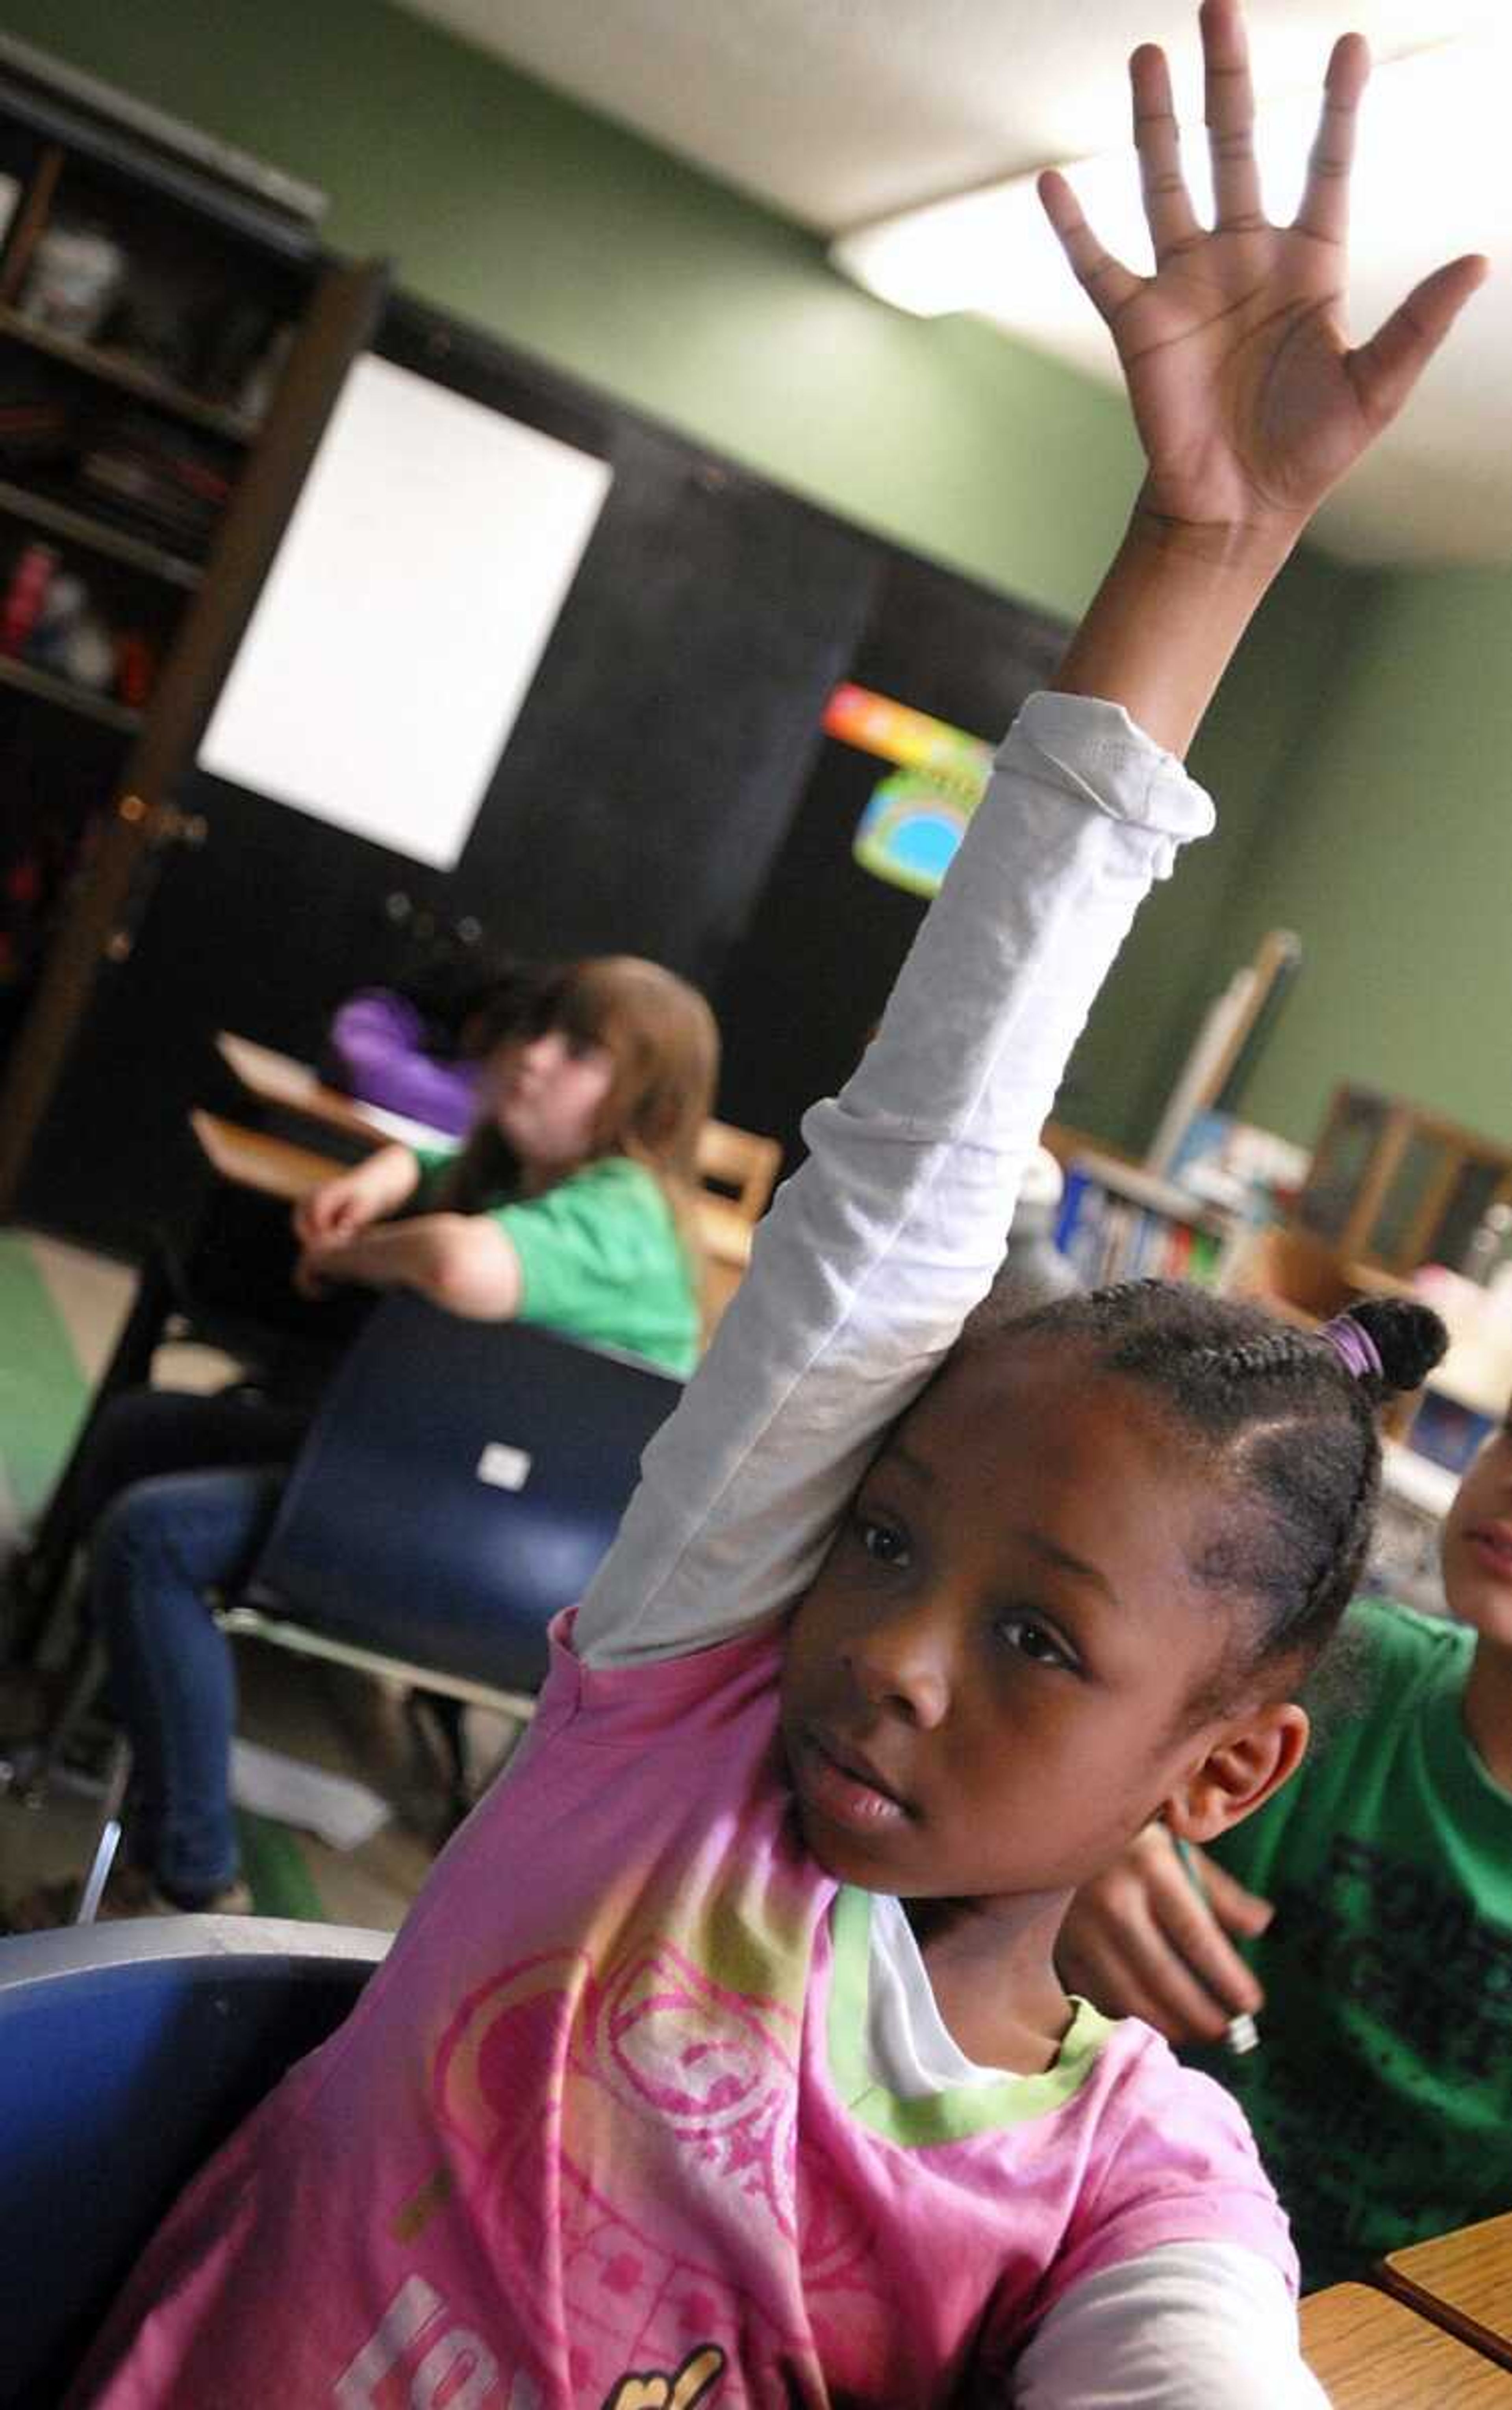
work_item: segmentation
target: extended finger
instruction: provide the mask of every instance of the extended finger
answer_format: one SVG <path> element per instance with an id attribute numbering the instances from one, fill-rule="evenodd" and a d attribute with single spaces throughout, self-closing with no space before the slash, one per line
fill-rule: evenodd
<path id="1" fill-rule="evenodd" d="M 1221 2038 L 1233 2009 L 1224 1989 L 1207 1982 L 1197 1952 L 1158 1924 L 1139 1920 L 1130 1925 L 1124 1939 L 1130 1973 L 1141 1991 L 1156 2004 L 1158 2027 L 1175 2040 Z M 1253 2011 L 1261 2004 L 1258 1987 L 1242 1967 L 1251 1996 L 1243 2004 Z"/>
<path id="2" fill-rule="evenodd" d="M 1045 212 L 1077 279 L 1103 317 L 1110 324 L 1126 304 L 1141 288 L 1142 281 L 1107 252 L 1086 222 L 1070 184 L 1057 170 L 1047 170 L 1040 177 L 1037 189 Z"/>
<path id="3" fill-rule="evenodd" d="M 1174 111 L 1169 66 L 1164 53 L 1155 45 L 1142 45 L 1132 56 L 1129 68 L 1133 113 L 1133 134 L 1140 167 L 1145 214 L 1157 264 L 1170 254 L 1199 240 L 1201 234 L 1182 171 L 1179 124 Z"/>
<path id="4" fill-rule="evenodd" d="M 1215 225 L 1223 230 L 1239 230 L 1264 223 L 1259 180 L 1253 151 L 1254 101 L 1243 18 L 1236 0 L 1203 0 L 1200 15 L 1205 77 L 1205 112 L 1213 170 Z"/>
<path id="5" fill-rule="evenodd" d="M 1188 1973 L 1151 1925 L 1143 1919 L 1122 1921 L 1115 1934 L 1079 1932 L 1073 1943 L 1063 1938 L 1056 1955 L 1063 1981 L 1108 2015 L 1139 2017 L 1175 2042 L 1223 2037 L 1226 2013 Z"/>
<path id="6" fill-rule="evenodd" d="M 1203 1886 L 1210 1909 L 1228 1932 L 1255 1937 L 1266 1931 L 1273 1919 L 1273 1903 L 1247 1889 L 1213 1859 L 1199 1852 Z"/>
<path id="7" fill-rule="evenodd" d="M 1360 36 L 1352 34 L 1344 36 L 1334 47 L 1326 78 L 1322 111 L 1310 156 L 1304 190 L 1294 223 L 1297 229 L 1325 242 L 1343 244 L 1347 235 L 1349 180 L 1355 147 L 1358 105 L 1370 73 L 1369 49 Z"/>
<path id="8" fill-rule="evenodd" d="M 1374 434 L 1388 424 L 1401 410 L 1426 364 L 1448 332 L 1460 311 L 1489 273 L 1489 262 L 1479 254 L 1468 254 L 1443 267 L 1422 281 L 1382 326 L 1369 342 L 1347 356 L 1345 363 L 1363 414 Z"/>
<path id="9" fill-rule="evenodd" d="M 1178 1995 L 1190 2011 L 1189 1980 L 1196 1976 L 1208 2008 L 1216 2000 L 1227 2016 L 1242 2011 L 1256 2013 L 1263 2004 L 1263 1993 L 1254 1974 L 1233 1946 L 1206 1901 L 1184 1879 L 1179 1888 L 1163 1888 L 1150 1896 L 1155 1922 L 1149 1938 L 1140 1936 L 1147 1982 L 1165 1977 L 1173 2000 Z"/>

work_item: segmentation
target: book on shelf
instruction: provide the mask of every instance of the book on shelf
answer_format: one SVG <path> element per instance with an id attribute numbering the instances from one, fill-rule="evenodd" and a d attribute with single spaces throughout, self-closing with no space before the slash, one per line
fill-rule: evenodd
<path id="1" fill-rule="evenodd" d="M 120 421 L 84 451 L 77 468 L 80 485 L 91 496 L 130 513 L 136 520 L 168 537 L 196 545 L 207 542 L 229 496 L 231 481 L 221 463 L 193 439 L 164 429 L 153 421 L 133 416 Z"/>
<path id="2" fill-rule="evenodd" d="M 1087 1169 L 1074 1166 L 1068 1171 L 1054 1242 L 1088 1288 L 1125 1280 L 1149 1278 L 1217 1285 L 1229 1251 L 1229 1235 L 1201 1219 L 1179 1218 L 1114 1193 Z"/>

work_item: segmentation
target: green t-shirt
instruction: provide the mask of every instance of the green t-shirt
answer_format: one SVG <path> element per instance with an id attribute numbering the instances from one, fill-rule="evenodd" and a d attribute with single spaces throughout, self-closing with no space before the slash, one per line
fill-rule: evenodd
<path id="1" fill-rule="evenodd" d="M 1381 1602 L 1362 1602 L 1350 1613 L 1366 1700 L 1265 1808 L 1224 1837 L 1214 1852 L 1241 1881 L 1276 1904 L 1272 1927 L 1245 1950 L 1267 1991 L 1258 2048 L 1238 2059 L 1226 2051 L 1191 2054 L 1241 2099 L 1289 2217 L 1309 2291 L 1362 2272 L 1385 2251 L 1512 2208 L 1512 1796 L 1491 1780 L 1467 1738 L 1461 1706 L 1475 1638 L 1465 1628 Z"/>
<path id="2" fill-rule="evenodd" d="M 653 1174 L 628 1157 L 606 1157 L 587 1166 L 541 1197 L 502 1202 L 487 1209 L 511 1239 L 521 1265 L 522 1294 L 517 1318 L 597 1344 L 623 1349 L 680 1374 L 692 1372 L 701 1340 L 698 1305 L 690 1266 L 670 1204 Z M 454 1158 L 443 1151 L 416 1151 L 426 1184 Z M 425 1184 L 416 1200 L 424 1211 Z"/>

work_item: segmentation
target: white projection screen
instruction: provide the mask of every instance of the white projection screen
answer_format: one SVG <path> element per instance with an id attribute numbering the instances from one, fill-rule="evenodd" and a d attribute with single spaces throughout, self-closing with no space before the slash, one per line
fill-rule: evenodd
<path id="1" fill-rule="evenodd" d="M 612 480 L 608 464 L 384 360 L 364 355 L 351 370 L 199 750 L 200 768 L 440 869 L 455 865 L 534 674 Z"/>

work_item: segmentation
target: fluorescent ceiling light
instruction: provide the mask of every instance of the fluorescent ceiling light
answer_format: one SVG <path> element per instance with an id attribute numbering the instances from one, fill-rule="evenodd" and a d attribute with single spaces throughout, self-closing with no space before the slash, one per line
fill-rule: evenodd
<path id="1" fill-rule="evenodd" d="M 1354 215 L 1378 255 L 1388 243 L 1407 264 L 1409 280 L 1459 250 L 1484 246 L 1486 211 L 1475 177 L 1505 177 L 1509 28 L 1499 14 L 1468 35 L 1376 66 L 1361 114 L 1354 184 Z M 876 222 L 836 240 L 829 256 L 842 271 L 887 302 L 917 315 L 981 312 L 1018 331 L 1080 350 L 1092 313 L 1043 218 L 1032 173 L 978 188 Z M 1153 266 L 1131 146 L 1066 167 L 1089 223 L 1109 250 L 1138 270 Z M 1283 223 L 1297 208 L 1318 112 L 1317 90 L 1259 105 L 1255 140 L 1268 208 Z M 1212 220 L 1209 163 L 1202 125 L 1188 123 L 1183 155 L 1195 206 L 1205 222 Z"/>

